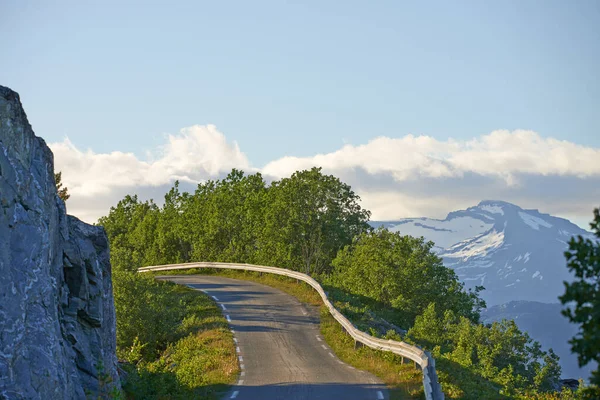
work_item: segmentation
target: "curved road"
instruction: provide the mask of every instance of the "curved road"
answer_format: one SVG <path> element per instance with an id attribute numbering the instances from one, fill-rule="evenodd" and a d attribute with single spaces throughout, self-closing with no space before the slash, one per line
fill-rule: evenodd
<path id="1" fill-rule="evenodd" d="M 274 288 L 257 283 L 214 276 L 191 275 L 171 276 L 159 277 L 203 291 L 212 297 L 220 306 L 230 322 L 236 340 L 241 372 L 238 382 L 223 399 L 254 400 L 289 400 L 312 399 L 345 400 L 379 400 L 389 398 L 385 386 L 378 378 L 344 363 L 336 357 L 320 335 L 318 308 L 305 305 L 292 296 Z"/>

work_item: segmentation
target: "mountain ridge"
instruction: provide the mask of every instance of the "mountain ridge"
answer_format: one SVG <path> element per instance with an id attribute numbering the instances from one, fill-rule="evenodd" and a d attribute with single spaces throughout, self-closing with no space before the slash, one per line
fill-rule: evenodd
<path id="1" fill-rule="evenodd" d="M 372 226 L 383 226 L 393 231 L 414 236 L 422 236 L 434 242 L 434 249 L 448 267 L 453 268 L 468 288 L 483 286 L 487 289 L 482 292 L 482 297 L 492 306 L 515 300 L 556 302 L 563 289 L 563 281 L 570 281 L 572 277 L 567 270 L 564 255 L 571 237 L 581 236 L 585 238 L 596 239 L 593 235 L 566 219 L 543 213 L 536 209 L 524 209 L 514 204 L 499 200 L 483 200 L 477 205 L 466 209 L 449 212 L 445 219 L 435 219 L 424 217 L 403 219 L 396 221 L 371 221 Z"/>

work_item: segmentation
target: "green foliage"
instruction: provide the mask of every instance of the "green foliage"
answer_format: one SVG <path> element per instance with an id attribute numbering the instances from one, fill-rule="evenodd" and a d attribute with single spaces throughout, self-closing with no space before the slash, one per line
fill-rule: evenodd
<path id="1" fill-rule="evenodd" d="M 411 326 L 415 317 L 425 310 L 430 302 L 443 305 L 444 309 L 452 310 L 458 315 L 462 315 L 476 322 L 479 317 L 479 309 L 485 305 L 476 293 L 466 292 L 452 269 L 444 267 L 441 259 L 432 252 L 433 243 L 409 236 L 405 236 L 380 228 L 375 231 L 361 234 L 352 243 L 341 250 L 333 261 L 334 270 L 330 281 L 335 285 L 351 293 L 364 296 L 394 310 L 403 317 L 402 325 Z"/>
<path id="2" fill-rule="evenodd" d="M 54 178 L 58 196 L 61 199 L 65 202 L 70 198 L 70 194 L 68 194 L 68 189 L 67 187 L 63 187 L 62 178 L 62 172 L 59 172 L 54 174 Z"/>
<path id="3" fill-rule="evenodd" d="M 160 352 L 166 348 L 169 343 L 174 341 L 178 338 L 177 331 L 186 312 L 185 303 L 180 301 L 180 297 L 173 294 L 180 288 L 140 274 L 117 270 L 113 273 L 115 306 L 117 317 L 117 345 L 119 358 L 135 363 L 141 360 L 151 361 L 157 357 Z"/>
<path id="4" fill-rule="evenodd" d="M 115 271 L 113 276 L 115 303 L 117 315 L 117 354 L 120 359 L 129 363 L 125 388 L 128 398 L 139 399 L 163 399 L 216 398 L 237 375 L 236 355 L 228 325 L 217 306 L 202 294 L 169 282 L 156 280 L 151 276 L 124 271 Z"/>
<path id="5" fill-rule="evenodd" d="M 103 226 L 108 236 L 111 248 L 111 263 L 114 270 L 135 271 L 140 267 L 152 262 L 165 259 L 159 252 L 159 248 L 155 244 L 159 210 L 158 206 L 151 201 L 141 203 L 136 196 L 127 195 L 116 207 L 112 207 L 108 216 L 99 219 L 99 224 Z"/>
<path id="6" fill-rule="evenodd" d="M 199 185 L 194 196 L 190 197 L 185 207 L 181 211 L 183 231 L 187 232 L 187 237 L 193 250 L 191 255 L 194 260 L 233 262 L 251 262 L 255 259 L 263 223 L 265 202 L 267 189 L 261 174 L 244 176 L 243 172 L 234 169 L 223 181 L 209 181 L 204 184 Z"/>
<path id="7" fill-rule="evenodd" d="M 96 365 L 98 373 L 98 392 L 96 396 L 95 395 L 96 400 L 121 400 L 124 398 L 123 393 L 120 387 L 114 383 L 112 376 L 106 372 L 103 362 L 100 360 Z M 86 393 L 86 398 L 91 398 L 90 394 Z"/>
<path id="8" fill-rule="evenodd" d="M 574 303 L 574 308 L 568 307 L 562 312 L 572 322 L 580 325 L 580 329 L 576 336 L 570 340 L 573 352 L 578 354 L 579 365 L 583 366 L 594 360 L 600 366 L 600 243 L 580 237 L 572 238 L 569 244 L 569 249 L 565 254 L 568 264 L 568 269 L 575 274 L 576 280 L 571 283 L 565 282 L 565 293 L 558 298 L 565 306 Z M 600 240 L 600 209 L 594 209 L 594 220 L 590 225 Z M 600 386 L 600 367 L 592 372 L 591 383 Z"/>
<path id="9" fill-rule="evenodd" d="M 476 324 L 463 316 L 458 316 L 451 310 L 446 309 L 443 314 L 436 311 L 436 305 L 432 302 L 422 315 L 418 316 L 413 327 L 407 333 L 409 340 L 426 345 L 427 348 L 432 349 L 437 362 L 443 358 L 448 366 L 455 365 L 452 370 L 464 369 L 475 376 L 483 378 L 493 384 L 488 386 L 489 390 L 511 397 L 532 392 L 547 392 L 555 390 L 561 371 L 556 354 L 551 349 L 547 352 L 542 351 L 539 343 L 532 340 L 527 333 L 521 332 L 513 320 L 505 320 L 488 325 Z M 453 382 L 460 387 L 467 382 L 458 382 Z"/>
<path id="10" fill-rule="evenodd" d="M 322 174 L 319 168 L 306 171 L 297 172 L 289 178 L 274 182 L 268 188 L 260 174 L 245 176 L 243 172 L 235 169 L 223 180 L 209 181 L 199 185 L 194 194 L 180 193 L 178 181 L 165 196 L 164 206 L 160 208 L 152 201 L 140 202 L 136 196 L 127 196 L 111 209 L 109 215 L 100 219 L 99 224 L 104 226 L 111 244 L 113 268 L 133 271 L 142 266 L 186 262 L 195 260 L 258 263 L 283 267 L 314 274 L 329 272 L 332 261 L 340 248 L 351 243 L 354 236 L 369 229 L 367 222 L 370 213 L 359 206 L 359 198 L 348 186 L 335 177 Z"/>
<path id="11" fill-rule="evenodd" d="M 331 175 L 322 175 L 320 167 L 294 173 L 290 178 L 285 178 L 272 184 L 269 190 L 267 206 L 265 210 L 265 226 L 260 242 L 260 260 L 264 263 L 301 271 L 309 275 L 329 272 L 331 263 L 340 248 L 352 242 L 353 237 L 369 229 L 368 220 L 370 212 L 362 209 L 358 203 L 360 199 L 348 185 Z"/>

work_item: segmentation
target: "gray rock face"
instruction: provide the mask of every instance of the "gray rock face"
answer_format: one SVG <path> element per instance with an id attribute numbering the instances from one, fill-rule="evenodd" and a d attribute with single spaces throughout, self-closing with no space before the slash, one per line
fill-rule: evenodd
<path id="1" fill-rule="evenodd" d="M 54 182 L 53 155 L 43 139 L 35 136 L 20 102 L 18 94 L 0 85 L 0 399 L 83 399 L 105 393 L 119 386 L 116 355 L 116 326 L 107 238 L 102 228 L 88 225 L 71 216 L 67 216 L 64 203 L 58 198 Z"/>

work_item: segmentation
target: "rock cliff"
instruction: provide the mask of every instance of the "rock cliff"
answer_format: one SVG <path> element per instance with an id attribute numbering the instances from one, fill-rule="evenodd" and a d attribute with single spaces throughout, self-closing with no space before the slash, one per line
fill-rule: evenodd
<path id="1" fill-rule="evenodd" d="M 107 238 L 102 228 L 88 225 L 66 214 L 65 204 L 57 196 L 54 180 L 53 155 L 42 138 L 35 136 L 20 102 L 19 95 L 6 87 L 0 86 L 0 399 L 83 399 L 100 395 L 119 387 L 116 354 L 116 326 Z"/>

